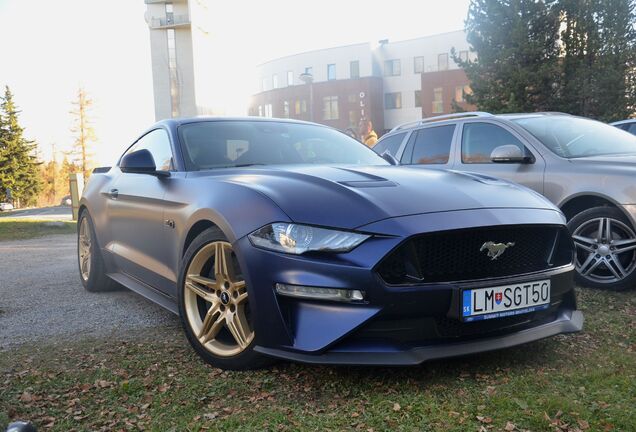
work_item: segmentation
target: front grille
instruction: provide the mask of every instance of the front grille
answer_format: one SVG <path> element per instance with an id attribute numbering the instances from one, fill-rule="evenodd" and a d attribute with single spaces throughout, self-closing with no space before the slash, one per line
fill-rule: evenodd
<path id="1" fill-rule="evenodd" d="M 377 272 L 387 284 L 398 285 L 466 281 L 511 276 L 546 270 L 571 263 L 573 254 L 573 247 L 566 227 L 547 225 L 514 225 L 508 226 L 484 227 L 437 232 L 416 236 L 403 243 L 386 257 L 377 268 Z M 488 249 L 482 247 L 488 242 L 508 244 L 514 243 L 495 259 L 488 256 Z"/>
<path id="2" fill-rule="evenodd" d="M 400 343 L 413 343 L 417 344 L 429 342 L 455 340 L 464 340 L 487 337 L 499 334 L 504 334 L 529 328 L 553 321 L 558 317 L 558 306 L 552 306 L 547 310 L 514 316 L 471 322 L 463 322 L 455 318 L 441 317 L 426 317 L 412 318 L 386 317 L 378 318 L 360 328 L 355 334 L 355 338 L 377 341 L 392 341 Z"/>
<path id="3" fill-rule="evenodd" d="M 539 311 L 533 313 L 478 321 L 467 323 L 454 319 L 445 317 L 436 319 L 436 328 L 441 337 L 448 338 L 457 338 L 482 335 L 489 333 L 514 329 L 528 325 L 536 326 L 545 320 L 552 321 L 557 317 L 553 311 Z"/>

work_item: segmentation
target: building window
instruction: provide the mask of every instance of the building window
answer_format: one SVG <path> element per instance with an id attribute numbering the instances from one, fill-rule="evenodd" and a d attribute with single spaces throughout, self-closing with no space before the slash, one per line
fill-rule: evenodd
<path id="1" fill-rule="evenodd" d="M 288 71 L 287 74 L 287 84 L 288 86 L 292 86 L 293 84 L 293 71 Z"/>
<path id="2" fill-rule="evenodd" d="M 267 79 L 266 77 L 262 79 L 262 91 L 267 91 L 268 89 L 268 77 Z"/>
<path id="3" fill-rule="evenodd" d="M 464 50 L 459 52 L 459 57 L 461 61 L 466 62 L 467 62 L 469 57 L 468 56 L 468 51 L 466 50 Z"/>
<path id="4" fill-rule="evenodd" d="M 438 54 L 438 69 L 439 71 L 443 71 L 448 70 L 448 53 Z"/>
<path id="5" fill-rule="evenodd" d="M 301 111 L 302 113 L 306 113 L 307 111 L 307 101 L 303 99 L 301 102 Z"/>
<path id="6" fill-rule="evenodd" d="M 313 75 L 313 68 L 311 67 L 305 67 L 304 73 L 307 74 Z"/>
<path id="7" fill-rule="evenodd" d="M 171 3 L 166 3 L 165 6 L 166 20 L 166 24 L 170 25 L 174 23 L 174 13 L 173 4 Z"/>
<path id="8" fill-rule="evenodd" d="M 402 107 L 401 95 L 400 91 L 395 93 L 386 93 L 385 96 L 385 109 L 401 109 Z"/>
<path id="9" fill-rule="evenodd" d="M 274 89 L 278 88 L 278 75 L 276 74 L 274 74 L 272 78 L 272 82 L 273 86 Z"/>
<path id="10" fill-rule="evenodd" d="M 399 59 L 393 59 L 391 60 L 386 60 L 384 66 L 384 75 L 387 76 L 397 76 L 401 75 L 401 63 Z"/>
<path id="11" fill-rule="evenodd" d="M 355 129 L 358 124 L 357 117 L 358 112 L 354 110 L 350 110 L 349 113 L 349 127 L 353 128 Z"/>
<path id="12" fill-rule="evenodd" d="M 264 106 L 260 105 L 258 107 L 258 115 L 259 117 L 263 117 L 263 107 Z"/>
<path id="13" fill-rule="evenodd" d="M 283 114 L 284 118 L 289 118 L 290 116 L 290 110 L 289 101 L 284 101 L 283 104 Z"/>
<path id="14" fill-rule="evenodd" d="M 421 92 L 421 90 L 415 90 L 414 93 L 414 106 L 417 107 L 422 107 Z"/>
<path id="15" fill-rule="evenodd" d="M 414 57 L 414 73 L 423 73 L 424 71 L 424 57 L 422 56 L 416 56 L 418 57 Z"/>
<path id="16" fill-rule="evenodd" d="M 336 65 L 334 64 L 328 64 L 327 67 L 327 80 L 335 80 L 336 78 Z"/>
<path id="17" fill-rule="evenodd" d="M 357 61 L 351 61 L 350 64 L 350 78 L 355 79 L 360 77 L 360 72 L 359 61 L 355 60 Z"/>
<path id="18" fill-rule="evenodd" d="M 272 104 L 266 104 L 265 107 L 265 117 L 269 117 L 269 118 L 273 117 L 273 115 Z"/>
<path id="19" fill-rule="evenodd" d="M 456 86 L 455 89 L 455 101 L 458 102 L 464 102 L 464 95 L 463 86 Z"/>
<path id="20" fill-rule="evenodd" d="M 180 99 L 179 88 L 179 81 L 177 65 L 176 48 L 176 34 L 174 29 L 168 29 L 167 32 L 168 58 L 171 102 L 171 113 L 172 117 L 177 117 L 180 115 L 179 104 Z M 167 11 L 168 4 L 166 4 L 166 9 Z"/>
<path id="21" fill-rule="evenodd" d="M 432 113 L 437 114 L 439 114 L 444 112 L 443 98 L 443 88 L 435 88 L 433 92 Z"/>
<path id="22" fill-rule="evenodd" d="M 339 120 L 338 102 L 338 96 L 329 96 L 327 97 L 323 97 L 323 120 Z"/>
<path id="23" fill-rule="evenodd" d="M 301 104 L 300 100 L 296 100 L 295 103 L 295 109 L 294 111 L 296 115 L 299 115 L 301 111 Z"/>

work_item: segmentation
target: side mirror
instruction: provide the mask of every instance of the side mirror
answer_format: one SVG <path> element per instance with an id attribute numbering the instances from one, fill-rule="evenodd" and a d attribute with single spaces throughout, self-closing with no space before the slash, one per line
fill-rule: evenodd
<path id="1" fill-rule="evenodd" d="M 387 151 L 389 150 L 385 150 L 380 156 L 392 165 L 399 165 L 399 161 L 392 155 Z"/>
<path id="2" fill-rule="evenodd" d="M 533 157 L 524 155 L 521 149 L 516 145 L 502 145 L 494 149 L 491 154 L 491 161 L 495 163 L 533 163 Z"/>
<path id="3" fill-rule="evenodd" d="M 122 172 L 127 173 L 148 174 L 158 176 L 168 176 L 170 175 L 169 171 L 157 171 L 155 163 L 152 155 L 146 148 L 126 154 L 121 160 L 119 166 Z"/>

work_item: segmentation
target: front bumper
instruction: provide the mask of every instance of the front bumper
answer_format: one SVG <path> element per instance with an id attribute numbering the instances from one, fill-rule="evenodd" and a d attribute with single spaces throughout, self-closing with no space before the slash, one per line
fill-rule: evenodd
<path id="1" fill-rule="evenodd" d="M 256 351 L 272 356 L 310 363 L 397 365 L 417 364 L 430 359 L 463 355 L 508 347 L 559 334 L 581 330 L 583 319 L 576 307 L 573 289 L 573 265 L 538 273 L 464 283 L 444 283 L 407 286 L 390 286 L 385 284 L 375 271 L 375 267 L 387 253 L 411 235 L 433 231 L 516 223 L 564 224 L 559 212 L 527 209 L 480 209 L 438 214 L 421 215 L 390 219 L 374 226 L 370 225 L 360 230 L 382 234 L 367 241 L 349 253 L 329 256 L 294 256 L 267 251 L 253 247 L 247 238 L 239 239 L 234 246 L 250 292 L 250 303 L 256 306 L 252 311 L 256 335 Z M 460 322 L 457 298 L 462 289 L 502 285 L 547 279 L 551 279 L 552 291 L 551 305 L 546 312 L 523 315 L 523 322 L 505 323 L 494 319 L 485 324 L 472 325 Z M 353 304 L 300 300 L 278 296 L 273 288 L 276 283 L 343 289 L 358 289 L 366 292 L 366 302 Z M 466 334 L 463 330 L 470 327 L 473 334 Z"/>
<path id="2" fill-rule="evenodd" d="M 577 332 L 582 330 L 584 320 L 583 315 L 580 311 L 563 311 L 555 321 L 511 334 L 463 342 L 434 345 L 395 351 L 366 349 L 360 350 L 342 350 L 336 349 L 317 355 L 256 346 L 255 351 L 274 357 L 306 363 L 315 364 L 363 365 L 374 365 L 383 366 L 387 365 L 402 366 L 416 365 L 426 361 L 467 355 L 507 348 L 542 339 L 559 334 Z"/>

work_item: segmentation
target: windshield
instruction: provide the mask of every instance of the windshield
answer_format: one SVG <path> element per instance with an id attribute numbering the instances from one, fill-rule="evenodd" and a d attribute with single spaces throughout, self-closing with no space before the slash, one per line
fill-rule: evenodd
<path id="1" fill-rule="evenodd" d="M 265 121 L 203 121 L 179 126 L 179 134 L 187 170 L 192 171 L 208 169 L 256 165 L 319 164 L 375 165 L 389 165 L 385 160 L 361 143 L 338 131 L 325 127 L 305 124 Z"/>
<path id="2" fill-rule="evenodd" d="M 636 136 L 614 127 L 597 121 L 582 118 L 565 116 L 540 116 L 513 120 L 537 138 L 554 153 L 565 158 L 575 158 L 592 156 L 636 153 Z"/>

